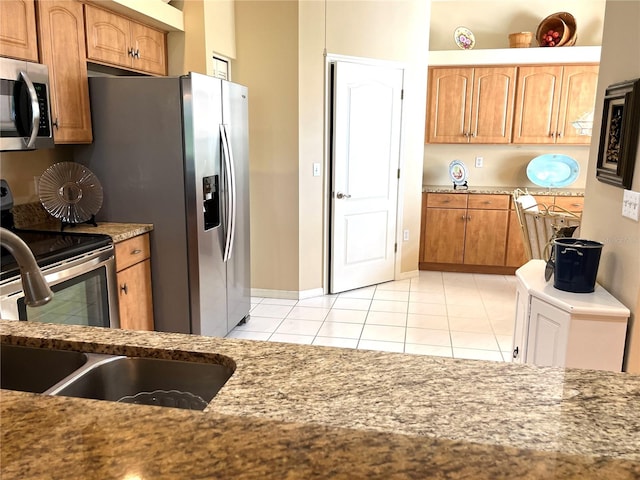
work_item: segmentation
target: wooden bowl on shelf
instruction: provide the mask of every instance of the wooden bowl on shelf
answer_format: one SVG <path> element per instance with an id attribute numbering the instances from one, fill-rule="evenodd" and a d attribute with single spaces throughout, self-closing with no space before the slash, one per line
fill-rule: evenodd
<path id="1" fill-rule="evenodd" d="M 569 12 L 559 12 L 550 15 L 543 19 L 538 26 L 536 33 L 536 38 L 538 45 L 550 47 L 565 46 L 570 46 L 574 45 L 577 39 L 577 28 L 575 18 Z"/>

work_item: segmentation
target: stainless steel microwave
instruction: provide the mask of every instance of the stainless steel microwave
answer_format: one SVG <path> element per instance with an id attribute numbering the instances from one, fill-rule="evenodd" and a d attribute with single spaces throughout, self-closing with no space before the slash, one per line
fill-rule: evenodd
<path id="1" fill-rule="evenodd" d="M 0 151 L 33 150 L 43 148 L 50 148 L 54 146 L 51 118 L 49 81 L 47 65 L 0 57 Z"/>

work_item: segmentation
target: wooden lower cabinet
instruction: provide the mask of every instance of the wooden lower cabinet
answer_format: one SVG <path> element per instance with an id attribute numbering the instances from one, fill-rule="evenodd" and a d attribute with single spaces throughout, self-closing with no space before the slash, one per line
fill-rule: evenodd
<path id="1" fill-rule="evenodd" d="M 507 248 L 506 252 L 505 265 L 509 267 L 513 267 L 517 268 L 523 265 L 528 261 L 527 254 L 525 250 L 523 234 L 521 230 L 519 219 L 515 210 L 509 210 L 509 227 L 507 237 Z"/>
<path id="2" fill-rule="evenodd" d="M 116 244 L 116 264 L 119 301 L 120 327 L 124 329 L 153 331 L 154 327 L 151 279 L 151 268 L 149 238 L 149 234 L 144 234 Z"/>
<path id="3" fill-rule="evenodd" d="M 483 273 L 512 274 L 529 260 L 525 250 L 524 240 L 517 215 L 510 194 L 479 194 L 458 192 L 460 193 L 423 193 L 422 212 L 421 239 L 419 261 L 420 269 Z M 550 209 L 555 206 L 572 213 L 581 214 L 584 200 L 581 196 L 542 195 L 535 197 L 537 201 Z"/>
<path id="4" fill-rule="evenodd" d="M 467 211 L 464 254 L 464 264 L 473 265 L 504 266 L 507 239 L 508 225 L 508 210 L 491 210 L 469 209 Z"/>

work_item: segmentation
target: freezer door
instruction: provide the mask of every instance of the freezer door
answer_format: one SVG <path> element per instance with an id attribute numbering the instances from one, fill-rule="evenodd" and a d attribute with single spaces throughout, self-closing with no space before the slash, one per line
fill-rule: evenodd
<path id="1" fill-rule="evenodd" d="M 226 267 L 223 259 L 224 241 L 224 230 L 222 226 L 224 211 L 214 211 L 223 205 L 224 190 L 222 186 L 220 125 L 222 121 L 222 105 L 221 80 L 200 74 L 192 73 L 182 79 L 183 96 L 185 184 L 189 280 L 191 303 L 191 329 L 194 334 L 224 337 L 227 333 Z"/>
<path id="2" fill-rule="evenodd" d="M 227 278 L 227 297 L 228 319 L 227 328 L 228 332 L 249 315 L 251 296 L 250 263 L 249 184 L 248 108 L 248 90 L 244 86 L 221 80 L 222 86 L 222 94 L 223 128 L 227 133 L 230 155 L 233 160 L 232 171 L 234 172 L 235 200 L 233 223 L 233 234 L 231 252 L 226 264 Z"/>

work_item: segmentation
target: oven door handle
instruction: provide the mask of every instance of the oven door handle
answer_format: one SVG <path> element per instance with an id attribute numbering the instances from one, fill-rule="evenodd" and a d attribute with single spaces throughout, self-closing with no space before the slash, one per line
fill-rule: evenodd
<path id="1" fill-rule="evenodd" d="M 23 139 L 27 148 L 32 148 L 34 145 L 39 131 L 40 117 L 40 111 L 38 99 L 34 84 L 33 83 L 25 71 L 20 71 L 20 75 L 27 87 L 30 99 L 30 103 L 32 115 L 31 122 L 31 131 L 29 141 L 25 138 Z"/>

